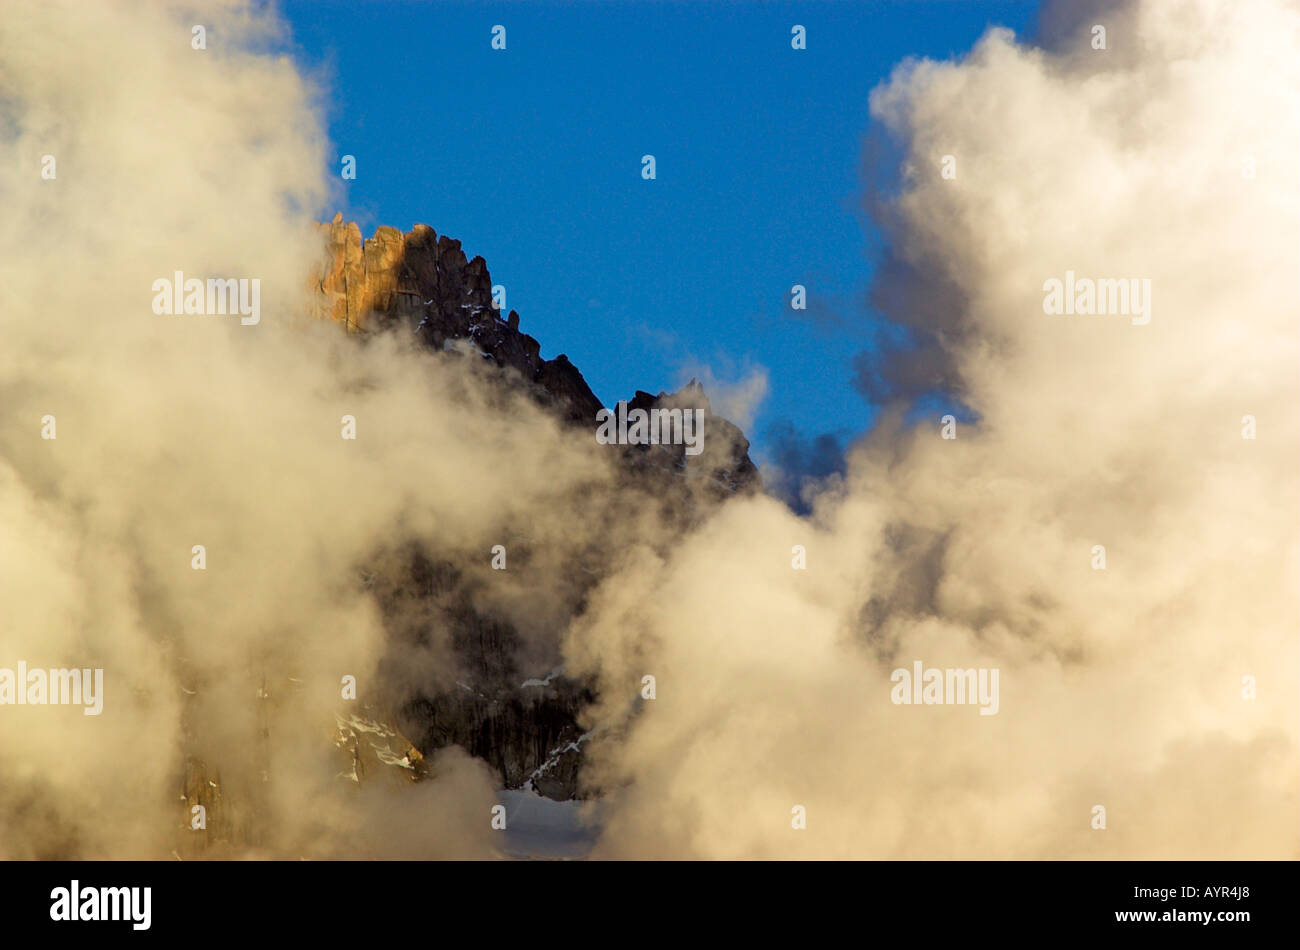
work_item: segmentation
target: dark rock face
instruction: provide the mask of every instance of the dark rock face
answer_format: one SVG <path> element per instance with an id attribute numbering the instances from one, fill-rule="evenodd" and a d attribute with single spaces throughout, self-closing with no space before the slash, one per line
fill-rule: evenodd
<path id="1" fill-rule="evenodd" d="M 477 610 L 472 602 L 475 582 L 448 560 L 435 561 L 424 551 L 410 546 L 384 557 L 385 568 L 371 580 L 371 589 L 383 611 L 391 640 L 426 646 L 434 629 L 448 631 L 456 668 L 447 672 L 450 686 L 429 682 L 414 689 L 395 687 L 389 692 L 407 697 L 389 720 L 421 753 L 455 744 L 494 767 L 506 788 L 528 787 L 560 801 L 580 795 L 577 779 L 583 730 L 577 721 L 583 707 L 595 699 L 589 685 L 564 676 L 558 669 L 534 673 L 520 668 L 521 637 L 510 624 Z M 407 682 L 397 656 L 380 672 L 391 683 Z"/>
<path id="2" fill-rule="evenodd" d="M 459 665 L 453 687 L 426 686 L 407 696 L 390 725 L 413 742 L 407 762 L 447 745 L 457 744 L 497 769 L 506 788 L 528 787 L 558 801 L 592 792 L 579 784 L 584 733 L 578 717 L 594 698 L 590 684 L 572 680 L 557 669 L 519 670 L 519 635 L 507 622 L 480 614 L 473 606 L 467 579 L 438 552 L 415 550 L 402 553 L 373 586 L 394 638 L 420 641 L 434 625 L 449 631 Z M 602 405 L 577 369 L 564 355 L 542 360 L 539 341 L 519 330 L 519 315 L 511 310 L 504 319 L 493 305 L 491 277 L 481 256 L 467 260 L 460 243 L 419 224 L 406 234 L 384 226 L 363 243 L 358 226 L 337 216 L 332 223 L 319 225 L 327 243 L 315 284 L 320 296 L 316 315 L 342 323 L 349 332 L 394 329 L 413 333 L 431 350 L 467 347 L 502 370 L 504 383 L 522 381 L 536 399 L 572 424 L 595 430 Z M 676 394 L 636 392 L 628 408 L 693 408 L 705 411 L 703 452 L 691 457 L 682 445 L 614 445 L 629 482 L 660 502 L 667 516 L 683 526 L 704 513 L 700 508 L 760 489 L 759 473 L 747 454 L 749 443 L 737 427 L 712 413 L 702 387 L 693 381 Z M 402 618 L 422 617 L 414 626 Z"/>

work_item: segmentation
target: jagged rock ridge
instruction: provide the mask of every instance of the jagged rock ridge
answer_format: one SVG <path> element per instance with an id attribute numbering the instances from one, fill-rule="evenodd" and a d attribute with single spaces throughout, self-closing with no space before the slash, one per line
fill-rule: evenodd
<path id="1" fill-rule="evenodd" d="M 438 236 L 430 226 L 417 224 L 407 233 L 381 225 L 372 238 L 362 241 L 358 224 L 344 223 L 338 214 L 332 223 L 319 225 L 327 237 L 326 255 L 316 284 L 322 299 L 317 314 L 343 324 L 350 331 L 387 327 L 396 322 L 409 326 L 429 348 L 441 349 L 451 340 L 466 339 L 500 366 L 513 368 L 560 406 L 568 417 L 575 420 L 591 420 L 602 405 L 564 353 L 549 361 L 541 358 L 538 340 L 519 331 L 519 315 L 512 309 L 503 321 L 492 300 L 492 283 L 485 261 L 479 255 L 468 261 L 458 240 Z"/>

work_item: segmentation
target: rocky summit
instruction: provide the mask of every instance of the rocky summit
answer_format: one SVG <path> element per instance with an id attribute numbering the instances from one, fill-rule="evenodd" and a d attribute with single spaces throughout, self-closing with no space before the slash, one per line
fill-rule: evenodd
<path id="1" fill-rule="evenodd" d="M 410 739 L 411 748 L 394 759 L 417 781 L 425 772 L 410 765 L 437 748 L 454 744 L 489 763 L 499 774 L 504 788 L 527 789 L 560 801 L 591 793 L 579 780 L 585 735 L 579 719 L 583 707 L 594 700 L 592 684 L 569 679 L 560 668 L 520 669 L 518 632 L 498 618 L 483 616 L 474 606 L 471 580 L 447 553 L 406 546 L 367 580 L 387 615 L 397 618 L 417 613 L 448 630 L 460 665 L 451 689 L 434 686 L 381 705 L 388 711 L 374 727 Z M 460 242 L 419 224 L 406 233 L 384 225 L 364 241 L 358 226 L 338 216 L 319 226 L 325 247 L 315 279 L 318 317 L 340 323 L 350 334 L 393 331 L 413 334 L 424 348 L 474 353 L 501 371 L 502 385 L 520 385 L 569 424 L 595 431 L 602 404 L 565 354 L 544 360 L 538 340 L 520 330 L 520 316 L 512 309 L 503 317 L 493 302 L 491 277 L 483 257 L 467 259 Z M 681 444 L 631 444 L 612 447 L 627 478 L 664 502 L 664 509 L 685 525 L 732 496 L 761 490 L 758 472 L 748 455 L 748 442 L 738 427 L 713 413 L 702 387 L 694 380 L 674 394 L 636 391 L 626 409 L 700 409 L 704 424 L 703 453 L 690 455 Z M 392 626 L 394 637 L 413 635 L 396 619 Z M 587 571 L 594 583 L 599 571 Z"/>
<path id="2" fill-rule="evenodd" d="M 380 226 L 373 237 L 363 241 L 359 227 L 337 215 L 332 223 L 319 225 L 327 237 L 326 254 L 316 283 L 320 296 L 319 315 L 340 323 L 351 332 L 388 327 L 395 323 L 406 325 L 427 346 L 440 350 L 453 340 L 466 340 L 500 366 L 515 370 L 574 421 L 593 419 L 601 404 L 574 365 L 562 354 L 551 360 L 541 359 L 539 341 L 519 330 L 519 315 L 512 309 L 503 320 L 492 299 L 492 284 L 485 260 L 478 256 L 468 261 L 458 240 L 436 235 L 434 228 L 419 224 L 405 234 L 393 227 Z"/>

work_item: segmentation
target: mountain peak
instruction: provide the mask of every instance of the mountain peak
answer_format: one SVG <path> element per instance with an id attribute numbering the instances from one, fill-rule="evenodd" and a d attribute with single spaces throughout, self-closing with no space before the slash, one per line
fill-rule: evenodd
<path id="1" fill-rule="evenodd" d="M 520 315 L 511 309 L 504 319 L 493 298 L 490 272 L 481 255 L 468 260 L 460 241 L 438 233 L 430 226 L 416 223 L 408 233 L 381 224 L 370 238 L 362 239 L 360 227 L 337 213 L 331 222 L 317 224 L 326 245 L 315 279 L 318 296 L 316 315 L 343 324 L 349 333 L 397 327 L 413 332 L 422 344 L 433 350 L 449 349 L 457 341 L 465 341 L 484 359 L 520 375 L 541 403 L 550 405 L 571 422 L 594 428 L 602 404 L 571 360 L 563 353 L 548 361 L 540 356 L 540 342 L 519 330 Z M 747 456 L 748 442 L 737 427 L 709 413 L 710 440 L 720 447 L 708 453 L 711 476 L 728 492 L 758 487 L 758 471 Z M 709 402 L 700 383 L 694 378 L 677 393 L 654 396 L 638 391 L 630 404 L 649 408 L 663 401 L 680 407 L 693 406 L 709 412 Z"/>

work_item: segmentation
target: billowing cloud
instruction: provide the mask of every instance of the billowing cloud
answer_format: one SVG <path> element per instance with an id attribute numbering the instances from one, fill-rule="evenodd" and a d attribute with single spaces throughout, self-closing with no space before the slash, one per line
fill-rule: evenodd
<path id="1" fill-rule="evenodd" d="M 805 521 L 765 497 L 734 503 L 666 558 L 644 557 L 607 582 L 568 638 L 574 660 L 601 671 L 607 701 L 594 715 L 618 741 L 593 742 L 596 772 L 613 792 L 600 854 L 675 857 L 1296 857 L 1297 413 L 1297 142 L 1299 16 L 1290 4 L 1205 2 L 1105 4 L 1094 15 L 1047 13 L 1053 42 L 1038 48 L 994 29 L 960 62 L 906 62 L 873 94 L 872 113 L 903 145 L 902 183 L 885 216 L 896 267 L 882 269 L 878 300 L 913 336 L 915 385 L 891 389 L 903 396 L 945 379 L 979 419 L 944 432 L 938 417 L 905 427 L 901 405 L 852 451 L 844 480 L 819 496 Z M 999 671 L 999 712 L 981 716 L 977 706 L 891 703 L 891 671 L 924 667 Z M 1044 313 L 1045 282 L 1077 277 L 1150 280 L 1150 316 Z M 628 712 L 643 675 L 654 675 L 657 697 Z M 1092 48 L 1093 24 L 1106 25 L 1108 50 Z M 942 177 L 944 155 L 955 158 L 956 178 Z"/>

